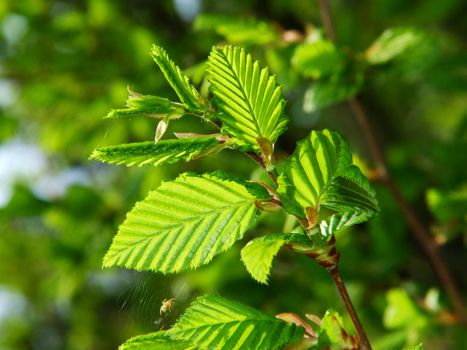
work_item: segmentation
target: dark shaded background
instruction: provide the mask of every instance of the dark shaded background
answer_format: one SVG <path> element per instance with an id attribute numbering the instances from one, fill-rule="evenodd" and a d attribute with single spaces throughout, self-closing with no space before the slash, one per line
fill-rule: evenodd
<path id="1" fill-rule="evenodd" d="M 189 164 L 131 169 L 100 164 L 87 159 L 95 147 L 133 141 L 151 140 L 154 136 L 154 123 L 146 120 L 112 121 L 102 119 L 109 109 L 124 106 L 128 86 L 139 92 L 170 97 L 174 95 L 148 54 L 152 43 L 161 44 L 183 69 L 204 61 L 213 45 L 225 39 L 211 32 L 193 32 L 192 21 L 198 13 L 217 13 L 234 17 L 255 16 L 286 29 L 301 30 L 322 26 L 317 1 L 219 1 L 199 0 L 149 1 L 83 0 L 79 1 L 7 0 L 0 1 L 0 349 L 114 349 L 128 337 L 169 326 L 195 295 L 216 292 L 272 313 L 289 312 L 321 314 L 330 307 L 346 314 L 330 279 L 315 262 L 283 252 L 276 259 L 269 287 L 252 281 L 239 259 L 241 244 L 201 269 L 172 277 L 117 269 L 101 270 L 101 260 L 126 212 L 161 181 L 175 177 L 180 171 L 211 171 L 218 168 L 244 178 L 254 176 L 254 163 L 231 151 Z M 409 26 L 425 31 L 432 39 L 428 55 L 372 71 L 361 94 L 397 182 L 442 248 L 441 252 L 466 297 L 467 129 L 467 97 L 466 2 L 461 0 L 426 1 L 378 0 L 374 1 L 330 1 L 338 42 L 345 50 L 363 51 L 386 27 Z M 375 183 L 382 211 L 375 220 L 337 237 L 342 256 L 342 273 L 371 339 L 379 349 L 394 349 L 424 341 L 426 349 L 466 349 L 465 330 L 450 323 L 449 301 L 418 246 L 414 242 L 396 204 L 383 187 Z M 370 163 L 369 151 L 346 104 L 338 104 L 314 113 L 305 113 L 302 108 L 304 91 L 309 82 L 297 77 L 288 64 L 274 65 L 270 47 L 250 47 L 255 57 L 275 70 L 288 98 L 287 113 L 291 119 L 288 133 L 281 138 L 277 147 L 280 157 L 293 150 L 295 142 L 313 129 L 330 128 L 341 132 L 364 162 Z M 268 216 L 251 236 L 282 229 L 283 215 Z M 204 131 L 195 119 L 185 118 L 168 131 Z M 159 307 L 163 298 L 177 298 L 175 310 L 168 316 L 160 318 Z M 278 57 L 285 60 L 291 52 L 278 47 Z"/>

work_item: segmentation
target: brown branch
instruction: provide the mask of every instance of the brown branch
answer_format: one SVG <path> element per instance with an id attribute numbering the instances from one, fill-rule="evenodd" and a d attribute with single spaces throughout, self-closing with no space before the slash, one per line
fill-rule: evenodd
<path id="1" fill-rule="evenodd" d="M 334 31 L 334 27 L 332 23 L 332 18 L 330 12 L 328 0 L 319 0 L 320 4 L 321 17 L 323 21 L 325 28 L 326 33 L 329 39 L 333 41 L 336 41 L 335 33 Z"/>
<path id="2" fill-rule="evenodd" d="M 342 299 L 353 323 L 359 337 L 360 349 L 365 350 L 370 350 L 372 349 L 367 336 L 363 327 L 359 319 L 349 295 L 347 290 L 338 270 L 337 264 L 328 269 Z"/>
<path id="3" fill-rule="evenodd" d="M 382 176 L 381 179 L 390 192 L 400 209 L 411 230 L 410 231 L 427 257 L 444 289 L 448 294 L 452 302 L 457 315 L 459 319 L 462 323 L 467 324 L 467 316 L 464 307 L 462 298 L 453 278 L 439 252 L 438 247 L 430 235 L 426 228 L 421 222 L 393 179 L 389 171 L 384 155 L 369 121 L 363 106 L 358 99 L 354 97 L 349 101 L 349 105 L 363 133 L 365 139 L 369 147 L 373 160 L 379 169 Z"/>
<path id="4" fill-rule="evenodd" d="M 357 98 L 353 97 L 348 102 L 351 109 L 361 129 L 372 156 L 374 162 L 377 166 L 383 182 L 388 189 L 400 208 L 405 219 L 411 229 L 412 234 L 426 255 L 436 274 L 439 280 L 450 297 L 458 317 L 462 323 L 467 324 L 467 317 L 464 306 L 463 300 L 454 280 L 445 263 L 438 251 L 438 247 L 433 240 L 425 226 L 423 225 L 413 209 L 402 194 L 399 188 L 390 175 L 383 151 L 370 124 L 367 115 L 363 106 Z M 330 14 L 328 0 L 320 0 L 321 13 L 326 32 L 328 36 L 331 40 L 335 41 L 335 36 L 332 22 L 332 18 Z"/>

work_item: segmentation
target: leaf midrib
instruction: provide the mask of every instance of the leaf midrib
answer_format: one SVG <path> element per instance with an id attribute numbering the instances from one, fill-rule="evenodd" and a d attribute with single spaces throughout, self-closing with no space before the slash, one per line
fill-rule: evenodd
<path id="1" fill-rule="evenodd" d="M 183 220 L 183 224 L 175 224 L 165 227 L 161 230 L 156 232 L 149 232 L 145 233 L 141 231 L 135 233 L 135 231 L 140 231 L 132 228 L 129 229 L 132 235 L 145 236 L 135 241 L 134 240 L 131 246 L 125 246 L 121 249 L 118 250 L 114 248 L 116 251 L 120 252 L 124 251 L 128 249 L 135 249 L 137 244 L 138 245 L 144 244 L 144 242 L 162 234 L 168 231 L 172 231 L 173 229 L 181 226 L 188 222 L 194 224 L 195 222 L 204 220 L 207 217 L 221 211 L 226 211 L 226 208 L 239 208 L 246 205 L 246 204 L 251 201 L 239 202 L 235 205 L 231 205 L 222 207 L 219 209 L 214 209 L 204 212 L 207 215 L 201 216 L 192 216 L 191 218 Z M 127 230 L 126 228 L 122 227 L 121 230 Z M 126 225 L 132 225 L 132 222 Z"/>

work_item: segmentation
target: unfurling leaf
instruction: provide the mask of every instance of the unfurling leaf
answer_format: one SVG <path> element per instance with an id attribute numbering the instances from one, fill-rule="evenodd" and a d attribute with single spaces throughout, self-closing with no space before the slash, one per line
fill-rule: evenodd
<path id="1" fill-rule="evenodd" d="M 373 214 L 366 211 L 350 211 L 343 214 L 333 214 L 328 218 L 320 222 L 320 231 L 322 236 L 326 238 L 330 237 L 339 231 L 356 224 L 367 221 Z"/>
<path id="2" fill-rule="evenodd" d="M 141 116 L 155 118 L 167 118 L 174 119 L 179 117 L 186 113 L 185 108 L 179 103 L 172 102 L 168 99 L 156 96 L 135 94 L 131 92 L 127 102 L 127 108 L 121 109 L 114 109 L 109 112 L 105 118 L 118 118 L 139 117 Z"/>
<path id="3" fill-rule="evenodd" d="M 293 324 L 290 324 L 243 304 L 220 297 L 212 295 L 198 298 L 185 312 L 172 329 L 167 332 L 170 337 L 180 340 L 187 340 L 203 349 L 238 350 L 242 349 L 255 350 L 273 350 L 298 341 L 303 338 L 304 329 Z"/>
<path id="4" fill-rule="evenodd" d="M 208 106 L 199 93 L 191 83 L 188 78 L 174 62 L 169 57 L 165 50 L 159 46 L 153 46 L 151 53 L 154 60 L 161 70 L 169 84 L 170 84 L 187 110 L 194 112 L 203 112 L 207 110 Z"/>
<path id="5" fill-rule="evenodd" d="M 229 248 L 238 240 L 255 224 L 260 212 L 255 202 L 264 199 L 254 196 L 264 194 L 264 190 L 260 189 L 252 190 L 253 184 L 244 184 L 219 174 L 194 175 L 196 174 L 181 174 L 175 181 L 161 183 L 159 188 L 149 193 L 146 199 L 137 203 L 127 216 L 104 259 L 104 267 L 121 266 L 138 270 L 149 270 L 170 273 L 200 266 L 209 263 L 213 257 Z"/>
<path id="6" fill-rule="evenodd" d="M 164 164 L 171 164 L 180 161 L 188 161 L 220 151 L 224 146 L 218 142 L 215 137 L 198 137 L 179 139 L 172 139 L 162 140 L 156 143 L 150 141 L 146 142 L 125 144 L 107 147 L 97 148 L 92 154 L 90 158 L 113 164 L 132 166 L 152 165 L 157 166 Z"/>
<path id="7" fill-rule="evenodd" d="M 282 96 L 282 92 L 274 77 L 270 75 L 267 68 L 260 68 L 259 63 L 253 60 L 251 55 L 247 54 L 243 48 L 227 46 L 225 47 L 214 47 L 208 59 L 210 88 L 215 98 L 214 103 L 222 112 L 218 116 L 222 123 L 222 130 L 233 138 L 234 142 L 240 147 L 250 150 L 260 151 L 257 141 L 258 137 L 267 138 L 273 145 L 281 133 L 286 129 L 287 119 L 283 113 L 285 102 Z"/>

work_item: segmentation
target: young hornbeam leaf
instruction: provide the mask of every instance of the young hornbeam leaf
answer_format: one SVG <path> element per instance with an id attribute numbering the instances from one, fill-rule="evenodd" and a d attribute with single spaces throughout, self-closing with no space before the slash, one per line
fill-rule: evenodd
<path id="1" fill-rule="evenodd" d="M 224 113 L 219 113 L 218 117 L 222 123 L 222 130 L 233 138 L 237 146 L 249 150 L 261 151 L 257 141 L 258 137 L 266 138 L 270 143 L 274 144 L 280 134 L 286 130 L 287 119 L 283 112 L 285 104 L 280 86 L 276 83 L 275 77 L 270 75 L 267 68 L 261 69 L 258 62 L 253 60 L 251 55 L 247 54 L 243 48 L 227 46 L 213 48 L 208 60 L 209 68 L 208 67 L 209 80 L 211 84 L 210 89 L 214 96 L 214 104 Z"/>
<path id="2" fill-rule="evenodd" d="M 175 63 L 171 60 L 166 52 L 162 47 L 154 45 L 151 52 L 152 57 L 161 70 L 167 81 L 172 87 L 185 107 L 185 108 L 194 113 L 205 112 L 208 108 L 208 106 L 199 93 L 191 83 L 188 78 Z"/>
<path id="3" fill-rule="evenodd" d="M 163 183 L 130 211 L 120 228 L 104 258 L 104 267 L 121 266 L 138 270 L 149 270 L 170 273 L 200 266 L 209 263 L 213 257 L 229 248 L 238 240 L 256 223 L 260 212 L 255 202 L 268 199 L 267 193 L 258 185 L 238 182 L 216 173 L 200 175 L 185 173 L 173 181 Z"/>
<path id="4" fill-rule="evenodd" d="M 347 145 L 338 133 L 325 130 L 323 131 L 314 131 L 306 138 L 299 142 L 294 152 L 283 165 L 278 181 L 278 192 L 284 207 L 288 212 L 303 218 L 307 217 L 307 207 L 315 208 L 319 212 L 321 207 L 329 209 L 340 214 L 365 212 L 368 218 L 374 215 L 378 209 L 375 193 L 368 181 L 356 166 L 352 164 L 352 155 Z"/>
<path id="5" fill-rule="evenodd" d="M 331 41 L 324 39 L 320 39 L 310 43 L 305 43 L 298 46 L 297 47 L 292 58 L 292 63 L 296 69 L 304 75 L 316 79 L 339 72 L 343 68 L 344 60 L 341 54 Z"/>
<path id="6" fill-rule="evenodd" d="M 114 109 L 109 112 L 105 118 L 124 118 L 142 116 L 156 118 L 166 118 L 175 119 L 180 117 L 187 112 L 184 107 L 179 103 L 172 102 L 166 98 L 155 96 L 137 94 L 130 90 L 130 95 L 127 101 L 128 108 L 120 109 Z"/>
<path id="7" fill-rule="evenodd" d="M 194 350 L 199 349 L 195 346 L 186 341 L 176 340 L 168 337 L 165 331 L 159 331 L 152 333 L 138 336 L 131 338 L 119 347 L 119 350 Z"/>
<path id="8" fill-rule="evenodd" d="M 157 166 L 164 164 L 171 164 L 180 161 L 188 161 L 198 158 L 220 151 L 225 146 L 218 142 L 216 138 L 204 136 L 205 137 L 198 137 L 179 139 L 172 139 L 162 140 L 156 143 L 150 141 L 146 142 L 125 144 L 107 147 L 97 148 L 92 154 L 90 158 L 113 164 L 132 166 L 152 165 Z"/>
<path id="9" fill-rule="evenodd" d="M 156 128 L 155 137 L 155 143 L 159 143 L 157 142 L 162 138 L 166 131 L 168 127 L 169 123 L 169 119 L 165 118 L 159 121 Z"/>
<path id="10" fill-rule="evenodd" d="M 267 282 L 273 259 L 281 247 L 285 245 L 289 246 L 291 249 L 300 252 L 305 252 L 312 251 L 313 247 L 312 241 L 305 234 L 287 234 L 281 233 L 279 234 L 273 234 L 256 238 L 249 242 L 241 251 L 241 257 L 248 271 L 254 279 L 261 283 L 267 284 Z"/>
<path id="11" fill-rule="evenodd" d="M 203 349 L 238 350 L 242 349 L 255 350 L 274 350 L 299 341 L 304 337 L 304 328 L 288 323 L 243 304 L 217 296 L 212 295 L 199 298 L 193 302 L 173 327 L 166 333 L 171 337 L 178 340 L 187 340 Z"/>

